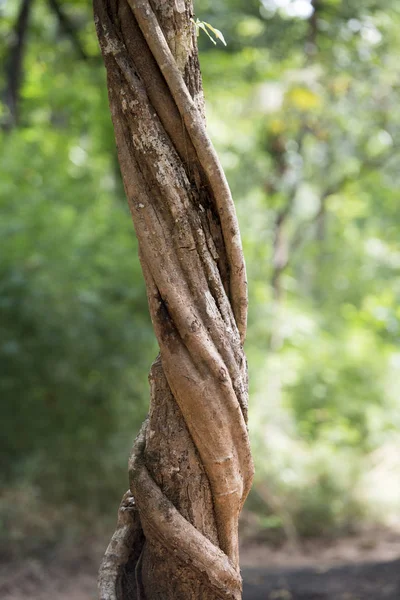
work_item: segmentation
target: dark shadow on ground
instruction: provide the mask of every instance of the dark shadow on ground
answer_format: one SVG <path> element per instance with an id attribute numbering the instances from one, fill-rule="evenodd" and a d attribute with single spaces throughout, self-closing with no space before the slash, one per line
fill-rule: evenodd
<path id="1" fill-rule="evenodd" d="M 368 563 L 324 569 L 301 568 L 290 570 L 268 570 L 260 568 L 245 568 L 242 572 L 244 580 L 243 600 L 400 600 L 400 560 L 382 563 Z"/>

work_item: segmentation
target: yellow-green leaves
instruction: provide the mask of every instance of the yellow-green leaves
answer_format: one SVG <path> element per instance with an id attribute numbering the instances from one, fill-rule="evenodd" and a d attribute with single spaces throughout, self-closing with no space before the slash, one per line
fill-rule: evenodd
<path id="1" fill-rule="evenodd" d="M 192 23 L 195 25 L 196 29 L 197 36 L 199 36 L 201 28 L 205 32 L 214 45 L 217 43 L 213 36 L 210 33 L 210 32 L 226 46 L 227 45 L 223 35 L 221 31 L 215 28 L 210 24 L 204 21 L 200 21 L 197 17 L 196 21 L 193 19 L 191 19 Z"/>
<path id="2" fill-rule="evenodd" d="M 287 94 L 287 99 L 291 105 L 301 111 L 314 110 L 319 108 L 322 104 L 322 98 L 316 93 L 310 89 L 306 87 L 302 87 L 298 86 L 291 89 Z"/>

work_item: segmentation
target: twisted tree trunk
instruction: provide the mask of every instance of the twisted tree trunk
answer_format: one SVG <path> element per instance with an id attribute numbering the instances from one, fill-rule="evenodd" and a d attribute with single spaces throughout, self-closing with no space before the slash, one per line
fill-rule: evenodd
<path id="1" fill-rule="evenodd" d="M 238 559 L 238 517 L 251 484 L 253 470 L 247 431 L 247 368 L 242 346 L 245 335 L 247 307 L 246 274 L 235 210 L 226 179 L 205 128 L 203 99 L 191 0 L 95 0 L 95 22 L 108 76 L 109 98 L 122 175 L 139 244 L 140 258 L 146 282 L 150 312 L 161 352 L 150 372 L 151 397 L 150 412 L 133 447 L 129 464 L 130 486 L 121 503 L 117 527 L 99 571 L 100 600 L 178 600 L 226 598 L 241 599 L 241 580 Z"/>

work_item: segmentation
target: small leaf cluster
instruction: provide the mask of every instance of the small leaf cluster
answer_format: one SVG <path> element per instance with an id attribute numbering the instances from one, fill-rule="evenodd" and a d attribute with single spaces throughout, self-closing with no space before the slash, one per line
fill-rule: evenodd
<path id="1" fill-rule="evenodd" d="M 200 33 L 200 29 L 204 31 L 215 46 L 217 42 L 211 34 L 212 34 L 226 46 L 227 44 L 223 35 L 221 31 L 210 24 L 208 22 L 202 21 L 197 18 L 196 21 L 194 19 L 190 19 L 195 26 L 197 35 L 198 37 Z"/>

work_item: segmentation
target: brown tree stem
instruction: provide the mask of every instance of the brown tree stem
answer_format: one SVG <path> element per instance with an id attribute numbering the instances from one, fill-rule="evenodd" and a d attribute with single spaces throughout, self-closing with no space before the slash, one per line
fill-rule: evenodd
<path id="1" fill-rule="evenodd" d="M 219 215 L 231 272 L 231 299 L 236 320 L 243 342 L 246 334 L 247 312 L 247 289 L 246 272 L 239 229 L 237 221 L 235 208 L 226 178 L 216 152 L 206 130 L 202 117 L 190 94 L 148 0 L 128 0 L 134 14 L 152 53 L 164 77 L 191 139 L 198 156 L 200 163 L 206 174 L 215 199 Z"/>
<path id="2" fill-rule="evenodd" d="M 223 598 L 240 599 L 241 591 L 238 550 L 238 518 L 252 481 L 253 468 L 247 431 L 247 368 L 242 345 L 245 334 L 247 307 L 246 276 L 238 226 L 231 194 L 218 158 L 205 129 L 202 92 L 191 0 L 95 0 L 95 22 L 108 76 L 109 97 L 122 175 L 139 244 L 139 254 L 145 278 L 151 317 L 160 348 L 160 355 L 150 373 L 151 397 L 149 419 L 135 443 L 130 461 L 130 486 L 138 511 L 131 513 L 140 520 L 140 536 L 136 520 L 118 526 L 101 568 L 99 583 L 101 600 L 189 600 Z M 127 551 L 126 540 L 133 544 Z"/>

